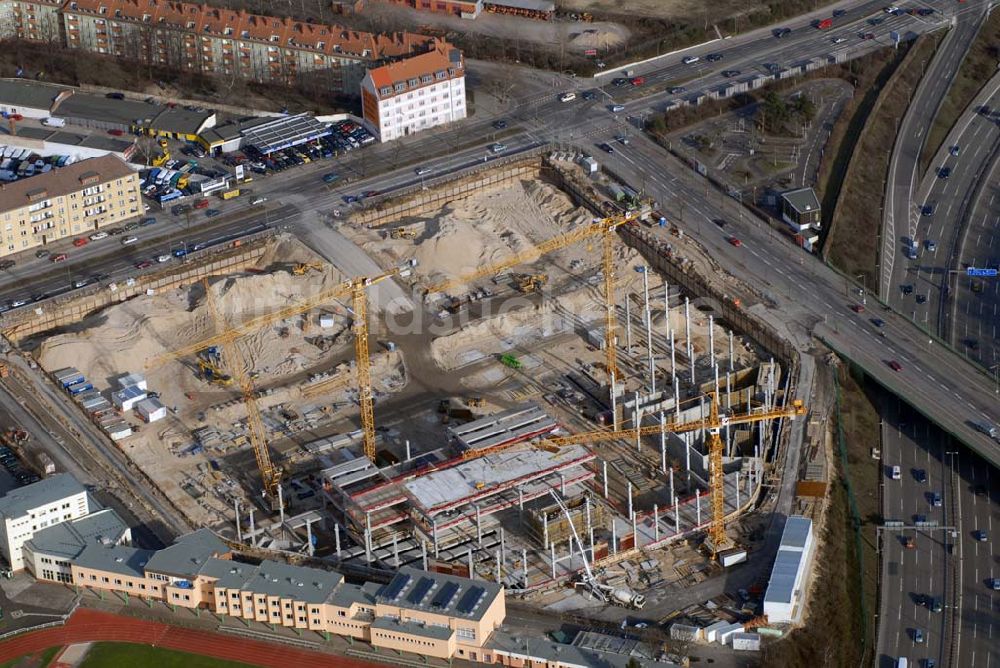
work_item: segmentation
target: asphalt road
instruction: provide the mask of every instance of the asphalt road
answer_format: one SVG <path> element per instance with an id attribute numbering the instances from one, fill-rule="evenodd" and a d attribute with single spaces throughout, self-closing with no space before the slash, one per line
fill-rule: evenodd
<path id="1" fill-rule="evenodd" d="M 879 615 L 879 666 L 895 666 L 894 659 L 904 655 L 912 661 L 934 659 L 938 666 L 995 666 L 1000 664 L 1000 650 L 996 640 L 1000 630 L 1000 595 L 986 587 L 988 580 L 999 572 L 991 522 L 998 513 L 1000 486 L 994 469 L 896 399 L 889 398 L 883 411 L 882 461 L 871 463 L 882 468 L 883 514 L 886 520 L 899 520 L 912 527 L 917 519 L 936 522 L 939 528 L 912 529 L 884 532 L 881 545 L 883 594 Z M 922 597 L 937 597 L 943 609 L 936 614 Z M 890 472 L 893 465 L 901 466 L 901 480 L 892 480 Z M 923 643 L 914 642 L 914 631 L 920 628 L 925 638 Z M 942 495 L 942 505 L 936 508 L 932 502 L 934 492 Z M 976 540 L 975 531 L 986 529 L 987 541 Z M 905 548 L 905 538 L 913 538 L 915 548 Z M 919 479 L 918 470 L 927 475 L 924 483 Z"/>
<path id="2" fill-rule="evenodd" d="M 945 36 L 930 62 L 900 123 L 890 162 L 883 216 L 882 248 L 879 295 L 888 302 L 892 289 L 899 286 L 908 266 L 902 253 L 903 238 L 914 238 L 919 217 L 917 194 L 921 179 L 920 158 L 928 134 L 943 100 L 958 70 L 986 15 L 987 3 L 967 4 L 967 9 L 956 13 L 955 27 Z"/>

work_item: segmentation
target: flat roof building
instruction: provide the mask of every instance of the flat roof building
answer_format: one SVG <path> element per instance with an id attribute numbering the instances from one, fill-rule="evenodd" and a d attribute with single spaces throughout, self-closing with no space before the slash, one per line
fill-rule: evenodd
<path id="1" fill-rule="evenodd" d="M 821 205 L 815 192 L 811 187 L 807 187 L 781 193 L 780 200 L 782 220 L 800 232 L 811 228 L 819 231 L 822 226 L 822 220 Z"/>
<path id="2" fill-rule="evenodd" d="M 31 178 L 8 183 L 0 192 L 0 213 L 5 217 L 5 227 L 0 233 L 0 255 L 11 254 L 73 235 L 89 233 L 102 228 L 120 224 L 143 213 L 138 174 L 113 155 L 84 160 Z"/>
<path id="3" fill-rule="evenodd" d="M 23 547 L 25 567 L 38 579 L 68 583 L 72 581 L 70 562 L 77 557 L 90 545 L 108 547 L 128 544 L 131 540 L 131 530 L 113 509 L 105 508 L 78 518 L 52 525 L 36 533 Z"/>
<path id="4" fill-rule="evenodd" d="M 809 518 L 798 516 L 790 516 L 786 521 L 769 582 L 764 597 L 764 613 L 771 622 L 792 622 L 801 616 L 807 577 L 811 564 L 814 545 L 812 527 L 812 522 Z"/>
<path id="5" fill-rule="evenodd" d="M 91 511 L 87 491 L 72 475 L 63 473 L 14 490 L 0 498 L 0 553 L 15 572 L 25 567 L 22 548 L 39 531 L 56 524 L 85 516 Z"/>

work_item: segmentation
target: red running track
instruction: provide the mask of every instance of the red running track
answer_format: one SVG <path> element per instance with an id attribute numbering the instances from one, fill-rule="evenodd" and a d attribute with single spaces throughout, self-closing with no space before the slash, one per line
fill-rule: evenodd
<path id="1" fill-rule="evenodd" d="M 0 644 L 0 662 L 5 662 L 24 655 L 39 652 L 50 647 L 86 642 L 123 642 L 149 645 L 269 668 L 332 668 L 382 668 L 379 664 L 340 656 L 315 652 L 249 639 L 190 629 L 87 609 L 78 609 L 65 625 L 22 634 Z"/>

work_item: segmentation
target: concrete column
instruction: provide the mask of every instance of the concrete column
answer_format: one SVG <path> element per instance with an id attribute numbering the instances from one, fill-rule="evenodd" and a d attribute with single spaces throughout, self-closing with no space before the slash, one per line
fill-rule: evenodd
<path id="1" fill-rule="evenodd" d="M 631 326 L 630 303 L 630 296 L 626 290 L 625 297 L 625 309 L 626 317 L 625 315 L 626 325 L 626 351 L 631 352 L 632 343 L 631 334 Z"/>
<path id="2" fill-rule="evenodd" d="M 608 499 L 608 464 L 606 460 L 602 460 L 603 478 L 603 495 L 605 499 Z"/>
<path id="3" fill-rule="evenodd" d="M 612 518 L 611 526 L 612 530 L 611 554 L 617 554 L 617 530 L 616 523 L 613 517 Z"/>
<path id="4" fill-rule="evenodd" d="M 428 560 L 427 545 L 426 541 L 422 539 L 421 544 L 422 570 L 427 571 L 428 569 Z"/>
<path id="5" fill-rule="evenodd" d="M 250 533 L 251 543 L 252 547 L 256 547 L 257 543 L 255 525 L 255 509 L 251 507 L 250 512 Z"/>
<path id="6" fill-rule="evenodd" d="M 477 540 L 477 544 L 481 546 L 482 544 L 482 537 L 481 514 L 480 508 L 477 504 L 475 507 L 476 513 L 476 522 Z"/>
<path id="7" fill-rule="evenodd" d="M 656 387 L 654 357 L 652 342 L 651 315 L 649 302 L 648 269 L 647 266 L 643 273 L 645 322 L 647 346 L 647 353 L 650 378 L 650 393 L 655 395 L 656 391 Z"/>
<path id="8" fill-rule="evenodd" d="M 522 566 L 524 573 L 524 587 L 527 588 L 528 586 L 528 564 L 526 554 L 526 549 L 522 548 Z"/>
<path id="9" fill-rule="evenodd" d="M 435 559 L 439 559 L 439 546 L 437 528 L 437 521 L 435 516 L 432 520 L 432 538 L 433 542 L 434 554 Z"/>
<path id="10" fill-rule="evenodd" d="M 719 396 L 720 392 L 719 368 L 717 365 L 713 365 L 715 395 L 717 400 Z"/>
<path id="11" fill-rule="evenodd" d="M 680 534 L 680 524 L 679 517 L 680 509 L 678 499 L 675 495 L 673 498 L 674 509 L 675 523 L 675 534 Z"/>
<path id="12" fill-rule="evenodd" d="M 740 472 L 736 470 L 736 508 L 738 509 L 740 506 Z"/>
<path id="13" fill-rule="evenodd" d="M 726 383 L 727 405 L 727 409 L 731 410 L 732 404 L 732 393 L 731 376 L 731 372 L 727 370 L 726 375 Z"/>
<path id="14" fill-rule="evenodd" d="M 405 461 L 409 462 L 412 459 L 411 454 L 410 442 L 408 438 L 405 442 Z"/>
<path id="15" fill-rule="evenodd" d="M 501 560 L 500 553 L 498 550 L 495 554 L 495 581 L 499 584 L 501 580 Z"/>
<path id="16" fill-rule="evenodd" d="M 334 524 L 335 547 L 336 555 L 338 559 L 341 557 L 341 550 L 340 529 L 340 525 L 337 523 Z"/>
<path id="17" fill-rule="evenodd" d="M 667 468 L 666 459 L 666 445 L 665 428 L 666 422 L 664 413 L 662 409 L 659 416 L 661 429 L 660 432 L 661 472 L 666 473 Z"/>
<path id="18" fill-rule="evenodd" d="M 278 483 L 277 489 L 279 509 L 279 521 L 283 531 L 284 523 L 285 519 L 284 510 L 283 495 L 282 486 Z"/>
<path id="19" fill-rule="evenodd" d="M 370 513 L 366 511 L 366 526 L 364 540 L 365 538 L 366 550 L 366 558 L 369 563 L 373 560 L 373 546 L 371 534 L 371 530 Z"/>
<path id="20" fill-rule="evenodd" d="M 476 576 L 473 564 L 472 548 L 471 547 L 467 549 L 467 558 L 469 574 L 469 579 L 475 579 Z"/>
<path id="21" fill-rule="evenodd" d="M 593 530 L 591 514 L 591 508 L 589 498 L 589 496 L 585 496 L 586 529 L 589 538 L 590 558 L 592 561 L 594 556 L 593 543 Z"/>
<path id="22" fill-rule="evenodd" d="M 714 367 L 715 365 L 714 333 L 714 319 L 712 315 L 709 315 L 708 320 L 709 342 L 709 357 L 710 367 Z"/>
<path id="23" fill-rule="evenodd" d="M 633 544 L 635 548 L 639 548 L 639 535 L 637 529 L 637 514 L 633 514 L 632 517 Z"/>
<path id="24" fill-rule="evenodd" d="M 242 532 L 241 520 L 240 515 L 240 506 L 239 499 L 235 497 L 234 501 L 235 517 L 235 525 L 237 537 L 237 542 L 241 544 L 243 543 Z"/>
<path id="25" fill-rule="evenodd" d="M 729 330 L 728 334 L 729 342 L 729 371 L 732 372 L 735 370 L 734 367 L 735 360 L 734 359 L 734 336 L 732 330 Z"/>
<path id="26" fill-rule="evenodd" d="M 690 302 L 688 297 L 685 297 L 684 302 L 685 324 L 685 348 L 690 352 L 691 344 L 691 333 L 690 310 Z"/>
<path id="27" fill-rule="evenodd" d="M 633 507 L 632 482 L 628 482 L 628 515 L 630 519 L 634 516 Z"/>
<path id="28" fill-rule="evenodd" d="M 696 526 L 701 527 L 701 495 L 700 490 L 696 492 L 696 515 L 697 517 L 696 522 Z"/>
<path id="29" fill-rule="evenodd" d="M 392 546 L 393 552 L 394 566 L 397 570 L 400 566 L 398 547 L 398 542 L 397 535 L 394 531 L 392 538 Z"/>
<path id="30" fill-rule="evenodd" d="M 675 340 L 674 331 L 671 329 L 669 333 L 670 345 L 670 368 L 671 376 L 676 379 L 676 371 L 675 348 Z"/>
<path id="31" fill-rule="evenodd" d="M 675 496 L 674 481 L 674 475 L 673 466 L 669 470 L 669 481 L 670 497 L 672 500 Z"/>
<path id="32" fill-rule="evenodd" d="M 565 475 L 561 472 L 559 472 L 560 484 L 560 492 L 563 497 L 567 496 L 566 495 L 566 486 Z"/>
<path id="33" fill-rule="evenodd" d="M 313 557 L 315 550 L 313 542 L 313 535 L 311 531 L 311 521 L 306 521 L 307 537 L 307 547 L 309 555 Z"/>
<path id="34" fill-rule="evenodd" d="M 523 501 L 524 503 L 523 494 L 523 487 L 519 487 L 518 490 L 518 500 L 519 510 L 523 510 Z"/>
<path id="35" fill-rule="evenodd" d="M 500 557 L 502 565 L 506 565 L 505 548 L 505 534 L 504 529 L 501 525 L 500 530 Z"/>
<path id="36" fill-rule="evenodd" d="M 658 512 L 658 505 L 654 503 L 653 512 L 654 536 L 654 541 L 657 542 L 659 541 L 659 535 Z"/>
<path id="37" fill-rule="evenodd" d="M 549 524 L 547 515 L 543 514 L 543 548 L 549 548 L 549 531 L 548 526 Z"/>

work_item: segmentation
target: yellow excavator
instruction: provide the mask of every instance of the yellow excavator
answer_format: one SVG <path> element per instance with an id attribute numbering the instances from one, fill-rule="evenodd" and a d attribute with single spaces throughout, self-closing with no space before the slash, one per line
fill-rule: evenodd
<path id="1" fill-rule="evenodd" d="M 160 167 L 167 163 L 171 158 L 167 140 L 161 138 L 158 143 L 161 150 L 161 154 L 153 158 L 152 163 L 152 167 Z"/>
<path id="2" fill-rule="evenodd" d="M 545 274 L 521 274 L 514 277 L 515 287 L 520 291 L 524 293 L 529 293 L 539 291 L 546 283 L 549 277 Z"/>
<path id="3" fill-rule="evenodd" d="M 296 276 L 301 276 L 312 270 L 322 272 L 323 266 L 318 263 L 297 263 L 292 268 L 292 274 Z"/>
<path id="4" fill-rule="evenodd" d="M 398 227 L 390 229 L 390 238 L 395 239 L 411 239 L 415 238 L 416 234 L 412 229 L 404 227 Z"/>

